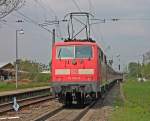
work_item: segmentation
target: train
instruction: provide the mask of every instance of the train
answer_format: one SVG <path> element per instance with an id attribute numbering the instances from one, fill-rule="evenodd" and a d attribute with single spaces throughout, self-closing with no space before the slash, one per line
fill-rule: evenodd
<path id="1" fill-rule="evenodd" d="M 82 105 L 88 104 L 94 100 L 95 100 L 101 97 L 103 93 L 113 85 L 117 81 L 123 80 L 122 79 L 122 74 L 118 72 L 116 72 L 108 62 L 106 55 L 103 50 L 101 45 L 97 44 L 95 40 L 91 39 L 90 34 L 90 29 L 92 25 L 92 23 L 90 23 L 90 20 L 94 20 L 92 15 L 90 13 L 82 12 L 73 12 L 75 13 L 70 13 L 65 16 L 64 20 L 69 22 L 67 25 L 68 31 L 68 35 L 69 37 L 63 41 L 59 42 L 55 42 L 55 30 L 53 30 L 52 47 L 52 55 L 51 70 L 52 88 L 52 92 L 55 97 L 57 97 L 60 102 L 68 106 L 73 104 Z M 80 39 L 82 38 L 77 39 L 77 35 L 79 35 L 83 30 L 84 28 L 85 30 L 86 39 Z M 73 26 L 77 24 L 73 24 L 74 21 L 79 22 L 81 25 L 81 30 L 79 29 L 76 33 L 75 28 L 79 28 L 80 26 L 75 27 Z M 86 22 L 82 22 L 82 19 L 77 19 L 77 17 L 81 18 L 82 17 L 86 18 Z M 67 20 L 67 16 L 69 16 L 68 20 Z"/>
<path id="2" fill-rule="evenodd" d="M 119 73 L 113 70 L 111 66 L 107 63 L 107 59 L 101 47 L 94 41 L 84 40 L 85 41 L 75 40 L 71 40 L 62 42 L 57 42 L 53 45 L 52 52 L 52 68 L 51 72 L 52 80 L 52 86 L 53 94 L 58 98 L 60 102 L 65 104 L 66 105 L 78 104 L 81 105 L 91 102 L 91 100 L 99 98 L 105 90 L 105 88 L 109 88 L 109 84 L 114 83 L 111 81 L 118 80 L 122 80 L 122 74 Z"/>

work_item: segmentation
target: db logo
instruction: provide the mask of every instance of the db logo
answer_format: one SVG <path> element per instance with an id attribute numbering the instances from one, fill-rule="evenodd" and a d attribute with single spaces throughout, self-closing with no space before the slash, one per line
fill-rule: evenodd
<path id="1" fill-rule="evenodd" d="M 71 74 L 78 74 L 78 69 L 71 69 Z"/>

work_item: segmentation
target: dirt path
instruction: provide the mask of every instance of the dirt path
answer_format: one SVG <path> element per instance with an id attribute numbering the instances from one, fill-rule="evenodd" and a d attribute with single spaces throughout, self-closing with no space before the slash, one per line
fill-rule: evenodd
<path id="1" fill-rule="evenodd" d="M 81 121 L 108 121 L 111 114 L 113 110 L 113 105 L 115 101 L 115 100 L 119 95 L 120 97 L 120 84 L 116 84 L 108 93 L 104 100 L 102 101 L 98 101 L 98 103 L 84 116 Z"/>

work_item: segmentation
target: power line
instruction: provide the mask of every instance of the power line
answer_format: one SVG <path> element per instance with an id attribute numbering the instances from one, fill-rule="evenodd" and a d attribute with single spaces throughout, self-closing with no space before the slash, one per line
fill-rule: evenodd
<path id="1" fill-rule="evenodd" d="M 44 2 L 41 0 L 33 0 L 44 10 L 46 11 L 44 12 L 51 11 L 49 13 L 53 12 L 52 13 L 54 14 L 55 18 L 55 20 L 54 21 L 50 21 L 45 19 L 45 22 L 42 24 L 41 24 L 44 28 L 44 26 L 53 25 L 55 24 L 56 25 L 56 29 L 57 29 L 59 33 L 60 34 L 56 36 L 60 36 L 62 38 L 61 30 L 59 25 L 60 23 L 58 19 L 58 16 L 57 16 L 55 11 L 50 7 L 52 6 L 46 7 Z M 48 8 L 50 9 L 47 9 Z"/>
<path id="2" fill-rule="evenodd" d="M 89 11 L 91 14 L 93 10 L 93 14 L 95 14 L 95 10 L 91 0 L 88 0 L 89 6 Z"/>
<path id="3" fill-rule="evenodd" d="M 53 23 L 56 25 L 56 29 L 59 33 L 58 37 L 59 35 L 62 39 L 62 32 L 60 26 L 60 21 L 54 9 L 49 5 L 49 6 L 45 8 L 49 8 L 47 9 L 54 14 L 56 23 Z M 44 1 L 42 0 L 39 1 L 43 2 L 43 5 L 45 5 Z M 59 21 L 58 23 L 56 22 Z"/>
<path id="4" fill-rule="evenodd" d="M 112 18 L 110 19 L 91 19 L 91 20 L 96 22 L 91 23 L 91 25 L 105 23 L 112 22 L 125 21 L 131 21 L 135 22 L 136 21 L 150 21 L 150 18 Z"/>
<path id="5" fill-rule="evenodd" d="M 82 12 L 79 6 L 75 0 L 72 0 L 75 5 L 80 12 Z"/>
<path id="6" fill-rule="evenodd" d="M 52 34 L 52 31 L 44 27 L 34 20 L 29 17 L 25 15 L 21 12 L 20 11 L 16 11 L 16 12 L 25 18 L 27 18 L 23 20 L 27 21 L 25 20 L 27 19 L 30 20 L 26 22 L 29 22 L 30 21 L 32 23 L 37 26 L 38 26 L 43 29 L 47 31 Z"/>
<path id="7" fill-rule="evenodd" d="M 48 7 L 45 7 L 49 9 L 48 10 L 52 12 L 55 16 L 55 17 L 59 18 L 58 17 L 56 13 L 52 7 L 50 5 L 50 3 Z M 44 1 L 43 4 L 44 5 L 45 5 Z M 42 3 L 42 0 L 41 1 Z"/>
<path id="8" fill-rule="evenodd" d="M 150 19 L 150 18 L 118 18 L 120 19 L 116 19 L 116 21 L 122 20 L 129 21 L 149 21 Z M 113 20 L 113 19 L 112 18 L 112 20 Z M 115 22 L 115 19 L 114 20 Z"/>
<path id="9" fill-rule="evenodd" d="M 9 25 L 7 20 L 0 20 L 1 23 L 6 26 L 10 27 L 12 29 L 16 29 L 16 27 L 11 25 L 10 23 Z"/>
<path id="10" fill-rule="evenodd" d="M 17 15 L 13 13 L 10 15 L 12 15 L 18 18 L 19 17 L 21 17 L 19 15 L 21 14 Z M 24 20 L 25 21 L 29 23 L 33 23 L 32 22 L 25 18 L 23 18 Z"/>
<path id="11" fill-rule="evenodd" d="M 89 14 L 90 12 L 91 14 L 92 8 L 91 0 L 88 0 L 89 6 Z"/>
<path id="12" fill-rule="evenodd" d="M 54 11 L 50 5 L 47 6 L 49 7 L 45 7 L 45 3 L 41 0 L 34 0 L 37 4 L 38 2 L 38 5 L 46 11 L 48 10 L 51 14 L 51 11 L 54 15 L 54 16 L 58 18 L 58 16 L 57 16 L 55 11 Z M 39 3 L 39 1 L 40 1 L 40 2 Z"/>
<path id="13" fill-rule="evenodd" d="M 47 12 L 47 10 L 44 5 L 42 4 L 42 2 L 39 2 L 39 0 L 34 0 L 35 3 L 44 10 L 44 17 L 46 19 L 46 12 Z M 40 0 L 41 1 L 41 0 Z M 48 14 L 49 15 L 49 14 Z"/>

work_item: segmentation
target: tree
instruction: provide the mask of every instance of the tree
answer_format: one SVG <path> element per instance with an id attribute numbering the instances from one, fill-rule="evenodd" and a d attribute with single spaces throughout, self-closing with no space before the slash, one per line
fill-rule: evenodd
<path id="1" fill-rule="evenodd" d="M 0 19 L 4 18 L 6 16 L 12 12 L 12 11 L 16 10 L 21 7 L 24 3 L 26 1 L 22 0 L 0 0 Z"/>
<path id="2" fill-rule="evenodd" d="M 143 77 L 148 78 L 146 79 L 150 79 L 150 63 L 146 64 L 145 63 L 142 67 L 142 73 Z"/>
<path id="3" fill-rule="evenodd" d="M 141 76 L 141 64 L 139 63 L 131 62 L 130 64 L 129 62 L 128 68 L 129 72 L 129 76 L 134 77 Z"/>

